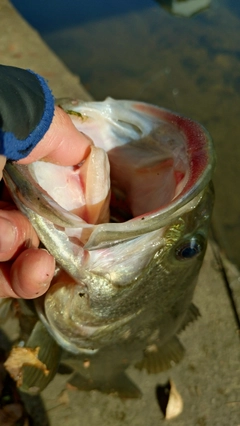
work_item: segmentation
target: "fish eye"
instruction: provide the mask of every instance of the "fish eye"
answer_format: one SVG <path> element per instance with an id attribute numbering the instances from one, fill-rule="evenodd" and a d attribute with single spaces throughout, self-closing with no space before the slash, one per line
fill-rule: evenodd
<path id="1" fill-rule="evenodd" d="M 177 247 L 175 251 L 175 255 L 178 260 L 188 260 L 193 258 L 202 253 L 206 246 L 206 242 L 205 238 L 201 235 L 197 235 L 183 242 Z"/>

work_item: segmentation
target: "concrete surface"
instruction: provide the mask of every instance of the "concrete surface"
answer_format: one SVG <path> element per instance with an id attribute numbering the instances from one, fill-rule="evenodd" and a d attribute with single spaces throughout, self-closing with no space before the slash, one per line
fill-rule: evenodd
<path id="1" fill-rule="evenodd" d="M 239 336 L 233 308 L 229 297 L 230 293 L 226 291 L 226 279 L 223 275 L 223 270 L 209 246 L 199 280 L 194 300 L 202 315 L 198 321 L 188 327 L 180 336 L 186 350 L 186 356 L 180 364 L 164 374 L 148 375 L 132 368 L 128 370 L 129 375 L 142 390 L 143 396 L 141 400 L 121 400 L 113 396 L 103 395 L 95 391 L 89 392 L 79 392 L 67 385 L 68 376 L 58 374 L 54 380 L 42 394 L 42 401 L 38 398 L 27 401 L 27 405 L 34 416 L 34 424 L 42 426 L 48 425 L 89 426 L 101 425 L 110 426 L 130 425 L 135 426 L 154 426 L 166 424 L 180 426 L 240 426 L 240 353 Z M 0 0 L 0 63 L 27 68 L 31 68 L 47 78 L 56 97 L 89 97 L 78 81 L 43 43 L 36 32 L 27 25 L 15 11 L 7 0 Z M 164 421 L 156 397 L 156 386 L 165 383 L 170 379 L 173 381 L 183 400 L 184 406 L 183 412 L 173 420 Z M 239 282 L 239 272 L 225 259 L 223 265 L 236 296 Z M 215 247 L 216 253 L 220 255 L 219 249 Z"/>
<path id="2" fill-rule="evenodd" d="M 41 40 L 37 32 L 26 23 L 7 0 L 0 0 L 0 62 L 3 64 L 25 68 L 29 68 L 37 72 L 47 79 L 55 97 L 68 97 L 72 98 L 77 97 L 90 100 L 90 96 L 79 83 L 79 78 L 68 71 L 66 67 L 48 47 Z"/>

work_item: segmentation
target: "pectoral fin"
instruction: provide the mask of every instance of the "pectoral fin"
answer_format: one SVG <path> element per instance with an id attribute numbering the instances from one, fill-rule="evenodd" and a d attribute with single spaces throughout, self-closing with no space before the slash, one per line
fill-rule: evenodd
<path id="1" fill-rule="evenodd" d="M 17 347 L 13 348 L 5 364 L 5 367 L 16 382 L 21 391 L 31 394 L 36 394 L 43 390 L 56 374 L 62 352 L 60 348 L 50 335 L 42 323 L 38 321 L 35 326 L 28 341 L 27 342 L 25 347 Z"/>
<path id="2" fill-rule="evenodd" d="M 183 357 L 185 352 L 184 348 L 180 342 L 177 337 L 173 337 L 171 340 L 161 347 L 155 344 L 149 345 L 145 350 L 143 359 L 134 366 L 140 370 L 146 369 L 148 373 L 159 373 L 168 369 L 172 367 L 179 362 L 180 362 Z"/>
<path id="3" fill-rule="evenodd" d="M 184 319 L 183 323 L 182 323 L 180 328 L 178 332 L 182 331 L 192 322 L 193 322 L 198 319 L 201 315 L 199 309 L 192 303 L 191 303 Z"/>

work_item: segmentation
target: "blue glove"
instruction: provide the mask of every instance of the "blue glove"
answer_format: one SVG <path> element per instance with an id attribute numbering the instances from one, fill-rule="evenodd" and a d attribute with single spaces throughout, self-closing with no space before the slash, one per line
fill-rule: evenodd
<path id="1" fill-rule="evenodd" d="M 53 118 L 54 112 L 54 98 L 45 80 L 39 75 L 30 70 L 24 70 L 20 68 L 0 65 L 0 154 L 4 155 L 8 159 L 17 161 L 27 156 L 43 137 L 49 128 Z"/>

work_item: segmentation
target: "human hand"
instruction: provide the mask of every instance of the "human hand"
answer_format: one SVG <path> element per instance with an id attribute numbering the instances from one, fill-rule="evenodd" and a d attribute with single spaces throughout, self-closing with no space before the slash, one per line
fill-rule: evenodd
<path id="1" fill-rule="evenodd" d="M 4 188 L 2 197 L 0 204 L 0 297 L 21 297 L 26 299 L 38 297 L 46 292 L 49 287 L 55 271 L 55 260 L 45 249 L 38 249 L 39 240 L 33 228 L 27 218 L 19 212 L 11 201 Z M 81 162 L 88 154 L 90 149 L 91 141 L 88 137 L 78 132 L 67 114 L 60 107 L 55 107 L 55 111 L 52 123 L 42 139 L 27 157 L 17 162 L 20 164 L 27 164 L 42 159 L 47 161 L 64 165 L 73 165 Z M 5 157 L 0 156 L 0 176 L 5 164 Z"/>

